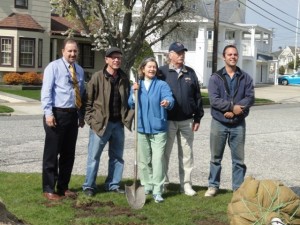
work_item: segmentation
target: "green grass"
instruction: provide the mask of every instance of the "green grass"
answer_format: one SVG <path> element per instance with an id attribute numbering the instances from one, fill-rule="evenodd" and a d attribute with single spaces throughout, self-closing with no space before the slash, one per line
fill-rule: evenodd
<path id="1" fill-rule="evenodd" d="M 1 105 L 0 106 L 0 113 L 10 113 L 15 111 L 11 108 L 7 106 Z"/>
<path id="2" fill-rule="evenodd" d="M 37 100 L 40 100 L 41 94 L 41 90 L 14 90 L 10 89 L 0 88 L 0 91 L 16 95 L 25 97 Z"/>
<path id="3" fill-rule="evenodd" d="M 179 185 L 175 184 L 171 184 L 170 191 L 163 195 L 165 199 L 164 203 L 156 204 L 149 195 L 144 206 L 141 210 L 134 210 L 129 207 L 125 195 L 104 192 L 104 177 L 98 177 L 99 191 L 93 198 L 85 197 L 81 190 L 81 186 L 84 181 L 84 176 L 72 176 L 70 184 L 70 188 L 79 192 L 77 199 L 67 199 L 57 202 L 50 202 L 43 198 L 41 187 L 42 183 L 41 178 L 41 174 L 10 173 L 0 172 L 0 195 L 8 210 L 20 219 L 29 224 L 34 225 L 99 225 L 103 224 L 119 225 L 123 224 L 132 225 L 143 225 L 147 224 L 160 225 L 188 225 L 209 224 L 228 225 L 227 212 L 227 206 L 232 197 L 232 191 L 220 190 L 220 194 L 213 198 L 203 198 L 206 187 L 193 186 L 197 192 L 197 196 L 191 197 L 178 193 Z M 129 186 L 130 182 L 126 181 Z"/>

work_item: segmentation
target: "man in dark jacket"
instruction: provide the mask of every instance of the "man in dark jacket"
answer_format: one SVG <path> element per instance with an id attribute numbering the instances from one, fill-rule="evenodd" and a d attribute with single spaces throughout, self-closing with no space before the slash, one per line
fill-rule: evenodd
<path id="1" fill-rule="evenodd" d="M 98 169 L 99 167 L 100 157 L 105 146 L 109 142 L 108 152 L 109 156 L 108 175 L 105 182 L 105 187 L 106 191 L 112 191 L 125 194 L 124 190 L 120 189 L 120 183 L 122 176 L 124 165 L 123 155 L 124 145 L 124 125 L 130 130 L 133 115 L 129 110 L 128 103 L 128 99 L 130 91 L 130 82 L 128 76 L 120 69 L 122 58 L 122 53 L 120 49 L 115 47 L 106 50 L 105 59 L 106 64 L 103 70 L 95 73 L 92 77 L 87 86 L 87 99 L 85 120 L 90 127 L 86 178 L 83 187 L 84 193 L 88 196 L 93 196 L 96 192 L 97 188 L 96 181 Z"/>
<path id="2" fill-rule="evenodd" d="M 234 191 L 238 189 L 244 180 L 244 178 L 246 171 L 246 166 L 244 163 L 244 153 L 246 126 L 245 119 L 248 116 L 250 107 L 254 104 L 254 88 L 252 78 L 238 67 L 236 65 L 238 61 L 238 53 L 237 48 L 233 45 L 227 45 L 223 51 L 223 58 L 225 62 L 225 67 L 215 73 L 212 74 L 209 81 L 208 89 L 211 108 L 211 112 L 212 118 L 210 136 L 210 145 L 211 155 L 209 179 L 209 187 L 205 194 L 206 197 L 211 197 L 216 195 L 220 185 L 221 163 L 227 139 L 231 150 L 232 162 L 232 188 Z"/>
<path id="3" fill-rule="evenodd" d="M 192 68 L 184 65 L 185 53 L 187 50 L 180 42 L 173 42 L 169 48 L 169 54 L 170 64 L 160 67 L 160 72 L 161 78 L 167 82 L 171 88 L 175 101 L 173 109 L 168 111 L 168 124 L 167 143 L 165 155 L 166 163 L 166 185 L 169 181 L 168 176 L 168 167 L 171 153 L 175 138 L 177 136 L 179 167 L 179 174 L 181 189 L 182 192 L 189 196 L 195 195 L 196 193 L 192 188 L 191 175 L 193 168 L 193 148 L 194 132 L 198 130 L 200 126 L 200 121 L 204 114 L 200 89 L 197 76 Z"/>

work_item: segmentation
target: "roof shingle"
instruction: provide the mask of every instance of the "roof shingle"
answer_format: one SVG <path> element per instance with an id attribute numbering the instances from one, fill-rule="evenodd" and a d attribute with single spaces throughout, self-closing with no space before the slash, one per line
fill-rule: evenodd
<path id="1" fill-rule="evenodd" d="M 44 28 L 29 15 L 27 14 L 12 13 L 7 17 L 0 21 L 0 28 L 11 28 L 25 30 L 29 30 L 43 32 L 44 30 Z"/>

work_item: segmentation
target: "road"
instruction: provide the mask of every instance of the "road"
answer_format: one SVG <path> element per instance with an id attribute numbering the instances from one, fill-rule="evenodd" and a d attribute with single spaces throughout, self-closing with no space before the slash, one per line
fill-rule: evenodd
<path id="1" fill-rule="evenodd" d="M 258 179 L 273 179 L 280 180 L 300 195 L 300 178 L 299 174 L 300 168 L 299 164 L 300 154 L 300 103 L 292 104 L 278 104 L 252 107 L 251 112 L 247 120 L 246 156 L 247 172 L 247 176 L 251 175 Z M 0 144 L 1 148 L 0 153 L 0 171 L 17 172 L 41 172 L 42 158 L 44 139 L 44 131 L 42 125 L 42 115 L 20 115 L 18 116 L 4 116 L 0 117 Z M 209 138 L 211 115 L 210 117 L 209 109 L 205 109 L 205 115 L 201 122 L 201 127 L 199 131 L 195 133 L 194 150 L 194 154 L 195 168 L 193 174 L 193 185 L 207 186 L 207 181 L 210 157 L 209 150 Z M 88 141 L 88 126 L 80 130 L 78 139 L 76 157 L 73 174 L 85 175 L 86 167 L 87 149 Z M 124 177 L 127 178 L 133 177 L 134 135 L 128 131 L 126 131 L 125 153 L 124 154 L 125 164 Z M 231 189 L 231 162 L 229 149 L 226 147 L 223 164 L 221 188 Z M 178 183 L 178 164 L 176 156 L 176 144 L 171 158 L 170 171 L 171 182 Z M 99 175 L 107 175 L 107 148 L 103 153 L 99 171 Z"/>

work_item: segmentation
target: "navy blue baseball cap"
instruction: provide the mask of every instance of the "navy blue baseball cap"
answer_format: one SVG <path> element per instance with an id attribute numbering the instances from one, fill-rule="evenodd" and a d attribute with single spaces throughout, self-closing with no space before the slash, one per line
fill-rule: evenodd
<path id="1" fill-rule="evenodd" d="M 169 48 L 169 52 L 173 51 L 176 52 L 184 51 L 188 51 L 187 48 L 183 47 L 185 46 L 179 42 L 175 42 L 171 44 Z"/>

